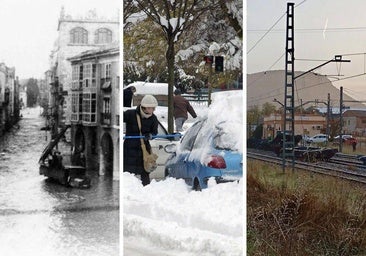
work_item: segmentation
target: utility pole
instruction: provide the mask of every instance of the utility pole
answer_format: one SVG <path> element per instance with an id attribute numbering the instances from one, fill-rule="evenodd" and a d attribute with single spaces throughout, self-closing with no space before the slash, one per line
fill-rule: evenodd
<path id="1" fill-rule="evenodd" d="M 328 93 L 327 104 L 327 114 L 326 127 L 326 131 L 328 138 L 330 135 L 330 93 Z"/>
<path id="2" fill-rule="evenodd" d="M 286 47 L 285 70 L 285 87 L 284 110 L 283 140 L 282 145 L 282 166 L 283 172 L 285 172 L 286 162 L 286 157 L 292 157 L 292 169 L 294 170 L 295 161 L 294 150 L 295 143 L 294 142 L 294 102 L 294 37 L 294 3 L 287 3 L 287 11 L 286 34 Z M 291 139 L 287 141 L 286 137 Z M 286 149 L 291 149 L 289 151 Z"/>
<path id="3" fill-rule="evenodd" d="M 295 144 L 294 113 L 295 109 L 294 104 L 294 84 L 296 79 L 321 67 L 331 62 L 350 62 L 350 60 L 342 60 L 342 55 L 336 55 L 335 58 L 313 68 L 295 77 L 294 72 L 294 7 L 294 3 L 287 3 L 287 11 L 286 34 L 286 53 L 285 64 L 285 89 L 284 112 L 283 138 L 282 149 L 282 168 L 284 173 L 286 165 L 286 157 L 291 157 L 292 161 L 292 168 L 294 171 L 295 159 L 294 150 Z M 286 137 L 290 139 L 286 141 Z"/>
<path id="4" fill-rule="evenodd" d="M 340 110 L 339 108 L 340 114 L 339 112 L 340 118 L 340 122 L 339 127 L 340 125 L 339 136 L 339 152 L 343 153 L 342 152 L 343 136 L 343 131 L 342 133 L 343 127 L 343 114 L 342 116 L 343 108 L 343 88 L 341 85 L 340 90 Z"/>

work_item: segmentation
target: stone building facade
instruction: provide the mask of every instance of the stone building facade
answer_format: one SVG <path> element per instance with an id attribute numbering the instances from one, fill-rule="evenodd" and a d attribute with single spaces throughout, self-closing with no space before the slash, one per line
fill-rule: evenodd
<path id="1" fill-rule="evenodd" d="M 72 71 L 71 100 L 71 137 L 72 145 L 78 150 L 83 152 L 86 158 L 87 169 L 98 169 L 100 175 L 113 175 L 114 178 L 119 178 L 119 133 L 120 121 L 119 98 L 120 93 L 119 82 L 119 47 L 110 46 L 99 50 L 90 50 L 68 59 L 71 63 Z"/>
<path id="2" fill-rule="evenodd" d="M 84 18 L 76 18 L 66 14 L 63 8 L 60 14 L 58 25 L 58 37 L 55 43 L 54 49 L 51 55 L 51 59 L 52 65 L 51 70 L 54 70 L 53 78 L 58 80 L 59 91 L 61 91 L 63 96 L 62 104 L 62 108 L 59 112 L 60 118 L 60 122 L 66 124 L 70 124 L 71 114 L 71 86 L 72 82 L 71 71 L 71 64 L 67 59 L 77 55 L 88 50 L 98 49 L 104 46 L 112 44 L 118 44 L 119 40 L 119 21 L 118 17 L 109 19 L 99 18 L 94 11 L 89 11 Z"/>
<path id="3" fill-rule="evenodd" d="M 119 55 L 119 18 L 101 18 L 93 11 L 89 11 L 83 18 L 66 15 L 62 8 L 58 24 L 58 36 L 51 54 L 51 67 L 45 74 L 46 80 L 50 87 L 50 98 L 48 114 L 50 118 L 51 127 L 60 127 L 71 124 L 71 133 L 66 134 L 66 140 L 70 140 L 73 149 L 81 151 L 86 155 L 86 166 L 88 171 L 95 171 L 102 175 L 111 175 L 115 178 L 119 178 L 119 83 L 118 67 Z"/>

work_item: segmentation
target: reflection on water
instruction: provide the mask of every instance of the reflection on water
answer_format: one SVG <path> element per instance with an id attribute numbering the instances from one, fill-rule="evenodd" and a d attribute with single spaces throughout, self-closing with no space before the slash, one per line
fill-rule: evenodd
<path id="1" fill-rule="evenodd" d="M 49 255 L 53 256 L 78 255 L 88 256 L 113 255 L 118 255 L 119 249 L 119 182 L 112 179 L 90 174 L 92 180 L 91 189 L 76 189 L 62 186 L 54 183 L 39 174 L 38 161 L 40 154 L 47 143 L 45 133 L 39 130 L 45 122 L 39 116 L 39 109 L 27 109 L 23 114 L 24 118 L 19 123 L 19 129 L 14 128 L 6 135 L 0 138 L 0 241 L 1 255 Z"/>

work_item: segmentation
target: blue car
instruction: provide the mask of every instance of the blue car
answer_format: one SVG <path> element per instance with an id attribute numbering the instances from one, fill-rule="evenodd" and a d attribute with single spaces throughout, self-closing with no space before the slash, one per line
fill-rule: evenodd
<path id="1" fill-rule="evenodd" d="M 233 126 L 228 122 L 223 122 L 214 125 L 210 122 L 206 118 L 198 121 L 189 128 L 178 145 L 166 145 L 165 150 L 172 154 L 166 163 L 165 172 L 165 176 L 184 179 L 188 185 L 192 186 L 193 189 L 198 191 L 202 189 L 207 188 L 208 180 L 213 177 L 217 183 L 239 180 L 243 175 L 243 155 L 238 142 L 241 138 L 235 134 L 231 134 L 230 129 L 226 129 Z"/>

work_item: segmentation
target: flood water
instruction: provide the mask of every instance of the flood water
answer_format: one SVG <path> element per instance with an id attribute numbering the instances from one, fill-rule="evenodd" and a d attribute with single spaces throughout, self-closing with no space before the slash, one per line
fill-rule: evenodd
<path id="1" fill-rule="evenodd" d="M 19 123 L 19 127 L 12 128 L 10 132 L 0 138 L 0 254 L 8 256 L 16 255 L 79 256 L 107 256 L 119 255 L 119 181 L 108 177 L 98 176 L 93 172 L 87 172 L 92 179 L 91 188 L 87 189 L 80 189 L 65 187 L 49 181 L 46 177 L 39 175 L 38 162 L 41 153 L 47 143 L 46 138 L 46 133 L 39 130 L 44 124 L 43 118 L 39 116 L 40 108 L 22 110 L 23 117 Z M 48 133 L 47 140 L 51 139 Z"/>

